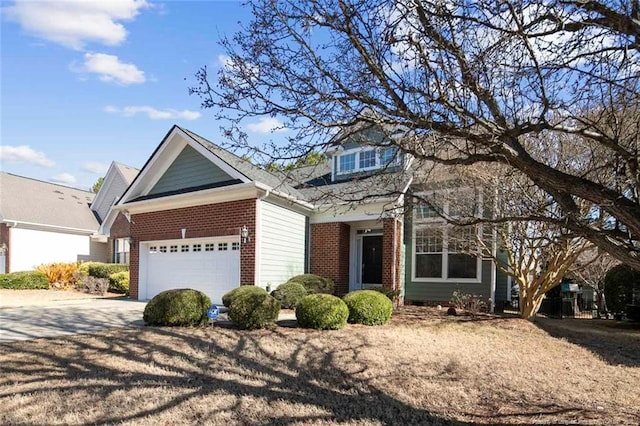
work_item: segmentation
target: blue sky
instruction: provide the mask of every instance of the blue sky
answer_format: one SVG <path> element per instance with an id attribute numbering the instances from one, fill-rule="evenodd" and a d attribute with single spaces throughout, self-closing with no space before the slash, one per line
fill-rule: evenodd
<path id="1" fill-rule="evenodd" d="M 0 0 L 1 43 L 0 96 L 0 169 L 7 172 L 87 189 L 104 173 L 112 160 L 140 168 L 174 123 L 185 127 L 215 142 L 220 140 L 220 124 L 213 119 L 213 111 L 201 110 L 199 97 L 188 95 L 188 87 L 195 84 L 194 73 L 205 64 L 212 73 L 224 64 L 223 51 L 217 42 L 221 34 L 231 35 L 240 28 L 238 21 L 248 22 L 251 13 L 237 1 L 177 1 L 161 2 L 132 0 L 78 1 L 42 1 L 26 0 L 7 2 Z M 244 125 L 251 138 L 271 137 L 269 122 L 257 119 Z"/>

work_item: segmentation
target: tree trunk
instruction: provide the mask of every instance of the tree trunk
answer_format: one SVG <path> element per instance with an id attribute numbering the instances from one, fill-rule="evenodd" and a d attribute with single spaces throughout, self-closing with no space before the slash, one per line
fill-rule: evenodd
<path id="1" fill-rule="evenodd" d="M 526 319 L 530 319 L 534 317 L 538 311 L 542 301 L 545 295 L 537 296 L 521 291 L 520 302 L 520 308 L 521 318 Z"/>

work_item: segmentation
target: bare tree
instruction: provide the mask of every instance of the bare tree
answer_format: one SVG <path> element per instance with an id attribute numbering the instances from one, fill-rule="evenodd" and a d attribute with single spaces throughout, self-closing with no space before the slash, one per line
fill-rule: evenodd
<path id="1" fill-rule="evenodd" d="M 605 279 L 607 272 L 620 263 L 619 261 L 606 253 L 603 253 L 594 248 L 586 251 L 579 256 L 575 264 L 571 269 L 570 274 L 580 283 L 592 289 L 596 297 L 596 303 L 598 310 L 598 316 L 600 317 L 601 313 L 607 311 L 604 296 Z"/>
<path id="2" fill-rule="evenodd" d="M 640 270 L 640 105 L 640 0 L 610 2 L 573 0 L 450 1 L 428 0 L 352 0 L 300 2 L 295 0 L 249 0 L 254 16 L 236 36 L 221 40 L 229 59 L 213 83 L 204 67 L 197 75 L 198 85 L 190 90 L 202 97 L 203 107 L 216 109 L 218 117 L 229 120 L 225 130 L 233 146 L 270 156 L 272 160 L 291 160 L 323 149 L 337 130 L 349 128 L 365 107 L 368 112 L 364 120 L 384 128 L 406 128 L 405 137 L 389 140 L 418 159 L 453 165 L 487 162 L 505 164 L 525 174 L 559 206 L 562 214 L 544 219 L 584 237 L 622 261 Z M 241 130 L 242 119 L 260 115 L 276 116 L 292 135 L 286 144 L 252 144 Z M 541 138 L 557 146 L 569 143 L 580 156 L 562 161 L 542 150 L 530 150 Z M 583 200 L 596 206 L 592 215 L 585 217 L 578 206 Z"/>

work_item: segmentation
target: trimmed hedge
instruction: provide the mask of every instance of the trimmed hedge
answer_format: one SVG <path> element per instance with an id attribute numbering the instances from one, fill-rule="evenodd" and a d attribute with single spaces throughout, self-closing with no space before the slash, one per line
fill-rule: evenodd
<path id="1" fill-rule="evenodd" d="M 130 276 L 129 271 L 123 271 L 114 273 L 109 276 L 109 290 L 118 293 L 123 293 L 127 295 L 129 294 L 129 290 Z"/>
<path id="2" fill-rule="evenodd" d="M 393 304 L 387 296 L 380 292 L 372 290 L 358 290 L 350 293 L 344 296 L 343 300 L 346 304 L 349 310 L 348 322 L 367 325 L 381 325 L 387 323 L 391 317 L 393 309 Z"/>
<path id="3" fill-rule="evenodd" d="M 0 288 L 7 289 L 50 289 L 50 284 L 45 274 L 35 271 L 22 271 L 20 272 L 16 272 L 4 274 L 0 274 Z"/>
<path id="4" fill-rule="evenodd" d="M 249 293 L 254 294 L 269 294 L 263 288 L 252 285 L 243 285 L 230 291 L 223 295 L 222 300 L 223 305 L 228 308 L 230 307 L 232 303 L 238 296 Z"/>
<path id="5" fill-rule="evenodd" d="M 125 264 L 110 263 L 94 262 L 85 262 L 80 265 L 78 269 L 82 274 L 98 278 L 104 278 L 109 279 L 110 275 L 118 272 L 129 271 L 129 266 Z"/>
<path id="6" fill-rule="evenodd" d="M 327 294 L 312 294 L 303 298 L 297 306 L 295 311 L 298 324 L 303 327 L 322 330 L 329 329 L 339 329 L 344 327 L 347 323 L 349 312 L 347 305 L 339 298 L 335 296 Z"/>
<path id="7" fill-rule="evenodd" d="M 244 292 L 233 299 L 227 315 L 239 328 L 248 330 L 259 329 L 272 325 L 277 321 L 280 310 L 280 302 L 270 295 L 266 291 L 262 293 L 258 292 Z"/>
<path id="8" fill-rule="evenodd" d="M 162 292 L 149 301 L 144 310 L 143 315 L 143 319 L 148 325 L 163 326 L 175 326 L 200 325 L 208 322 L 207 311 L 211 304 L 211 300 L 203 293 L 199 291 L 191 289 L 175 289 Z"/>
<path id="9" fill-rule="evenodd" d="M 282 308 L 287 309 L 294 309 L 299 302 L 307 295 L 307 291 L 303 285 L 297 282 L 288 282 L 278 286 L 278 288 L 272 291 L 271 295 L 279 301 Z"/>
<path id="10" fill-rule="evenodd" d="M 324 278 L 317 275 L 311 274 L 303 274 L 292 277 L 286 282 L 289 283 L 296 282 L 303 285 L 306 290 L 308 294 L 315 294 L 319 293 L 328 294 L 333 294 L 335 286 L 334 282 L 329 278 Z"/>

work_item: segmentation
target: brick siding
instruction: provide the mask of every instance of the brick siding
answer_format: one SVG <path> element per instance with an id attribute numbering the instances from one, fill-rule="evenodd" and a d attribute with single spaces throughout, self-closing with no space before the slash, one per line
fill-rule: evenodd
<path id="1" fill-rule="evenodd" d="M 402 227 L 402 221 L 392 218 L 385 218 L 383 221 L 383 246 L 382 261 L 383 265 L 382 272 L 383 277 L 382 280 L 383 287 L 394 289 L 399 289 L 401 280 L 401 261 Z"/>
<path id="2" fill-rule="evenodd" d="M 310 246 L 310 272 L 317 275 L 330 278 L 336 283 L 335 295 L 343 295 L 349 292 L 349 269 L 350 227 L 348 224 L 337 222 L 332 223 L 312 224 L 311 227 Z"/>
<path id="3" fill-rule="evenodd" d="M 181 229 L 186 228 L 185 238 L 196 238 L 238 235 L 242 226 L 247 225 L 252 240 L 246 244 L 241 244 L 240 259 L 240 284 L 253 284 L 255 279 L 255 251 L 256 199 L 244 200 L 154 212 L 135 214 L 131 216 L 131 234 L 135 243 L 131 246 L 130 259 L 130 298 L 138 299 L 139 255 L 139 243 L 146 241 L 177 239 L 181 239 Z"/>

